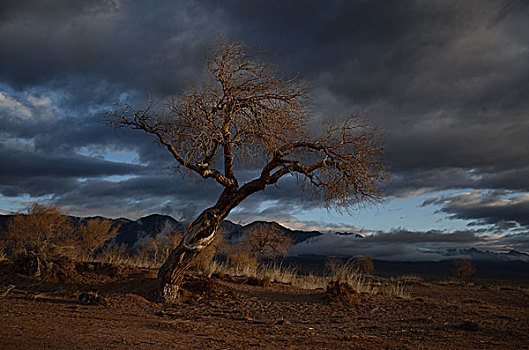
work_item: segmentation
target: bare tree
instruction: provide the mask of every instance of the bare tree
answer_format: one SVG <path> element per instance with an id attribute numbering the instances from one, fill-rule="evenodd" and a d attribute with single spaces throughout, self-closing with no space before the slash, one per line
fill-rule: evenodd
<path id="1" fill-rule="evenodd" d="M 362 201 L 372 201 L 380 198 L 379 183 L 387 178 L 387 169 L 380 157 L 382 149 L 376 144 L 376 132 L 354 116 L 339 123 L 332 123 L 316 136 L 309 133 L 307 105 L 310 101 L 308 90 L 300 78 L 286 79 L 270 66 L 252 59 L 245 45 L 237 42 L 219 42 L 212 50 L 207 66 L 210 80 L 199 87 L 192 88 L 181 96 L 168 101 L 164 108 L 158 108 L 152 102 L 142 109 L 121 103 L 118 109 L 108 113 L 112 126 L 138 129 L 154 136 L 158 143 L 168 150 L 176 161 L 179 169 L 186 170 L 188 175 L 214 180 L 224 188 L 216 203 L 202 212 L 186 229 L 181 244 L 173 250 L 158 273 L 164 296 L 173 295 L 185 271 L 194 258 L 213 240 L 223 219 L 246 198 L 275 184 L 284 176 L 295 176 L 302 189 L 323 200 L 326 207 L 345 208 Z M 247 168 L 260 170 L 255 178 L 242 183 L 239 170 Z"/>
<path id="2" fill-rule="evenodd" d="M 285 255 L 289 247 L 293 245 L 293 239 L 290 237 L 285 235 L 282 231 L 277 228 L 271 228 L 258 226 L 251 229 L 249 233 L 247 242 L 253 255 L 257 257 L 271 257 Z"/>

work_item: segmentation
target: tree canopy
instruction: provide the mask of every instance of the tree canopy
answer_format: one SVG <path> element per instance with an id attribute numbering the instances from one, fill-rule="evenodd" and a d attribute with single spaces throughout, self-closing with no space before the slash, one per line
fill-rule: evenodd
<path id="1" fill-rule="evenodd" d="M 308 128 L 310 93 L 300 76 L 289 79 L 285 78 L 271 66 L 253 59 L 245 45 L 237 42 L 220 42 L 212 51 L 207 63 L 209 80 L 198 87 L 192 87 L 183 95 L 170 99 L 161 109 L 153 102 L 142 108 L 135 108 L 122 102 L 117 110 L 109 113 L 112 126 L 140 129 L 156 137 L 157 141 L 169 151 L 177 163 L 177 168 L 204 178 L 211 178 L 224 187 L 255 192 L 275 183 L 285 175 L 297 176 L 303 189 L 322 197 L 327 207 L 343 207 L 366 200 L 378 199 L 380 195 L 378 184 L 387 178 L 387 169 L 381 157 L 382 149 L 377 143 L 377 132 L 355 114 L 339 122 L 328 123 L 317 136 Z M 236 171 L 245 168 L 260 169 L 260 176 L 242 185 Z"/>

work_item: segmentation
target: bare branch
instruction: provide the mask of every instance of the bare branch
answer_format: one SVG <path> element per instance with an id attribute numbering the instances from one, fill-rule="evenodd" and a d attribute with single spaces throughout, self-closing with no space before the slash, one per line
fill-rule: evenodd
<path id="1" fill-rule="evenodd" d="M 188 161 L 189 157 L 181 153 L 173 144 L 170 139 L 171 135 L 170 130 L 166 130 L 167 126 L 163 124 L 155 117 L 151 114 L 152 104 L 150 102 L 146 108 L 135 110 L 131 106 L 124 104 L 119 104 L 120 109 L 116 111 L 112 111 L 107 114 L 110 120 L 111 125 L 118 128 L 125 127 L 142 130 L 155 136 L 160 144 L 166 147 L 176 161 L 182 166 L 196 173 L 204 178 L 212 178 L 224 186 L 232 186 L 234 181 L 225 177 L 217 169 L 211 169 L 207 160 L 214 157 L 217 148 L 219 147 L 214 145 L 212 149 L 205 158 L 205 162 L 195 163 Z"/>
<path id="2" fill-rule="evenodd" d="M 353 117 L 339 123 L 331 123 L 318 137 L 309 131 L 307 109 L 310 95 L 299 76 L 287 80 L 271 66 L 252 59 L 246 46 L 240 43 L 219 41 L 207 62 L 209 81 L 167 102 L 163 109 L 155 109 L 151 102 L 144 108 L 136 109 L 121 103 L 116 111 L 108 113 L 111 125 L 141 130 L 154 136 L 159 144 L 165 147 L 176 161 L 178 167 L 204 178 L 212 178 L 224 187 L 216 204 L 206 210 L 188 226 L 181 244 L 173 250 L 159 272 L 163 294 L 172 293 L 169 284 L 178 284 L 190 263 L 213 239 L 219 229 L 221 221 L 229 215 L 230 211 L 252 194 L 278 183 L 280 179 L 289 175 L 296 178 L 302 189 L 322 200 L 327 207 L 346 208 L 363 201 L 377 201 L 380 197 L 379 184 L 387 179 L 387 168 L 381 158 L 382 148 L 377 145 L 378 133 L 360 120 Z M 262 169 L 257 178 L 240 185 L 240 169 Z"/>

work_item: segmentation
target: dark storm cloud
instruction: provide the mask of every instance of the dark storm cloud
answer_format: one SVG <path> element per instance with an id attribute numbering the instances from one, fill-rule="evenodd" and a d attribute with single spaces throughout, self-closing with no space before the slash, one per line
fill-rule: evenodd
<path id="1" fill-rule="evenodd" d="M 141 166 L 109 161 L 88 157 L 77 155 L 79 156 L 50 157 L 33 153 L 20 152 L 0 152 L 0 163 L 4 164 L 1 175 L 4 179 L 17 176 L 23 177 L 36 176 L 73 177 L 91 177 L 109 175 L 121 175 L 135 173 L 141 170 Z"/>
<path id="2" fill-rule="evenodd" d="M 166 174 L 159 175 L 145 175 L 119 181 L 112 181 L 93 179 L 85 180 L 67 193 L 57 198 L 56 203 L 65 207 L 73 214 L 100 215 L 116 217 L 123 216 L 131 218 L 137 218 L 146 214 L 155 213 L 171 215 L 178 220 L 189 221 L 196 216 L 198 211 L 213 204 L 221 191 L 219 187 L 211 183 L 199 184 L 190 184 L 180 178 Z"/>
<path id="3" fill-rule="evenodd" d="M 506 196 L 508 194 L 495 192 L 489 193 L 485 193 L 481 191 L 474 191 L 472 192 L 466 192 L 451 196 L 442 196 L 428 200 L 422 204 L 427 205 L 436 204 L 441 206 L 440 211 L 449 214 L 449 218 L 471 220 L 471 225 L 494 225 L 497 231 L 504 231 L 521 226 L 529 228 L 529 195 L 525 194 L 524 195 Z"/>
<path id="4" fill-rule="evenodd" d="M 107 161 L 102 159 L 77 155 L 48 155 L 40 153 L 20 150 L 15 150 L 0 146 L 0 163 L 2 167 L 0 174 L 0 193 L 6 196 L 11 197 L 27 194 L 36 197 L 47 195 L 64 195 L 75 189 L 78 184 L 76 179 L 86 177 L 97 177 L 117 175 L 124 175 L 143 172 L 144 167 L 138 165 Z"/>
<path id="5" fill-rule="evenodd" d="M 3 1 L 0 16 L 0 86 L 4 92 L 0 101 L 0 122 L 2 137 L 8 141 L 0 150 L 3 160 L 19 154 L 10 173 L 2 171 L 4 193 L 44 193 L 48 190 L 66 205 L 68 200 L 81 207 L 83 195 L 91 199 L 89 206 L 96 208 L 98 195 L 111 208 L 123 203 L 135 213 L 149 206 L 169 208 L 163 188 L 173 187 L 181 200 L 193 200 L 183 179 L 163 183 L 172 159 L 147 136 L 133 131 L 113 132 L 105 124 L 103 114 L 120 100 L 139 105 L 144 104 L 150 94 L 159 99 L 181 92 L 190 83 L 204 78 L 203 54 L 219 35 L 246 41 L 265 60 L 275 63 L 288 74 L 302 73 L 314 89 L 314 110 L 319 119 L 361 109 L 384 131 L 385 148 L 393 169 L 394 181 L 387 189 L 388 194 L 404 198 L 421 193 L 463 188 L 529 191 L 529 115 L 529 8 L 525 1 L 327 1 L 159 1 L 154 4 L 134 1 Z M 260 194 L 243 204 L 242 211 L 270 216 L 317 207 L 319 202 L 299 194 L 295 181 L 286 180 L 279 188 Z M 96 158 L 113 151 L 131 152 L 144 167 L 127 164 L 120 166 Z M 117 184 L 96 178 L 102 175 L 124 175 L 136 177 Z M 206 191 L 204 201 L 195 201 L 197 208 L 212 201 L 215 193 Z M 75 176 L 95 177 L 76 188 Z M 56 165 L 36 179 L 46 161 Z M 63 175 L 65 187 L 61 187 L 50 175 Z M 22 187 L 13 178 L 17 175 L 27 177 Z M 273 206 L 261 207 L 262 201 L 275 202 Z M 473 215 L 457 211 L 457 215 L 467 218 Z M 50 103 L 31 103 L 36 98 Z"/>
<path id="6" fill-rule="evenodd" d="M 155 6 L 145 3 L 119 0 L 90 2 L 78 1 L 60 1 L 44 2 L 37 6 L 31 1 L 21 1 L 4 9 L 4 19 L 0 24 L 0 48 L 4 54 L 0 59 L 0 75 L 16 88 L 69 79 L 73 74 L 121 84 L 122 90 L 129 87 L 144 88 L 146 93 L 173 93 L 184 85 L 186 80 L 193 80 L 202 69 L 199 57 L 203 54 L 204 44 L 217 34 L 211 33 L 218 28 L 204 9 L 192 2 L 160 2 Z M 202 35 L 210 38 L 201 40 Z"/>
<path id="7" fill-rule="evenodd" d="M 246 41 L 262 43 L 277 49 L 269 55 L 289 70 L 299 70 L 313 82 L 321 96 L 316 97 L 319 107 L 333 111 L 336 104 L 341 104 L 342 112 L 359 108 L 365 110 L 385 132 L 386 149 L 398 181 L 387 191 L 400 195 L 454 188 L 505 188 L 525 191 L 528 185 L 516 186 L 511 181 L 497 182 L 494 178 L 498 172 L 516 171 L 525 167 L 529 159 L 527 112 L 529 108 L 529 40 L 527 36 L 529 11 L 523 2 L 473 1 L 462 3 L 435 1 L 428 4 L 416 2 L 374 2 L 336 2 L 323 6 L 318 2 L 299 3 L 279 2 L 274 6 L 249 2 L 229 2 L 221 8 L 243 28 Z"/>

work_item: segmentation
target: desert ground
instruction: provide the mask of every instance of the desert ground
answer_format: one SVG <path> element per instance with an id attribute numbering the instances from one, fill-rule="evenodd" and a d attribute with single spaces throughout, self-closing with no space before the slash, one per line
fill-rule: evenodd
<path id="1" fill-rule="evenodd" d="M 20 269 L 11 262 L 3 261 L 0 265 L 0 349 L 168 349 L 246 349 L 250 348 L 285 349 L 484 349 L 492 348 L 520 349 L 529 347 L 529 283 L 474 280 L 463 285 L 451 280 L 429 280 L 408 277 L 404 282 L 408 293 L 406 298 L 335 291 L 301 289 L 281 283 L 262 284 L 258 281 L 242 277 L 215 276 L 208 278 L 196 275 L 188 275 L 180 299 L 172 303 L 158 303 L 155 296 L 156 278 L 155 270 L 98 263 L 70 263 L 55 275 L 34 277 L 16 273 Z"/>

